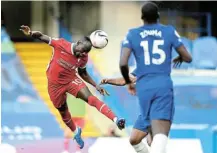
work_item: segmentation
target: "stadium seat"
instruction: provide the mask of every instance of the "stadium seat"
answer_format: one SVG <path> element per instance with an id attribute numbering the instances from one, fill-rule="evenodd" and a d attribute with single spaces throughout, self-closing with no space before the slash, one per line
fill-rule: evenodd
<path id="1" fill-rule="evenodd" d="M 192 41 L 184 37 L 181 38 L 183 43 L 187 49 L 190 53 L 191 55 L 192 53 Z M 192 64 L 190 63 L 191 64 L 186 63 L 182 63 L 181 67 L 177 69 L 185 69 L 192 68 Z M 178 56 L 178 54 L 174 48 L 173 47 L 172 58 L 172 59 Z"/>
<path id="2" fill-rule="evenodd" d="M 193 66 L 198 69 L 216 69 L 217 67 L 217 42 L 216 38 L 212 37 L 203 37 L 196 39 L 193 44 Z"/>

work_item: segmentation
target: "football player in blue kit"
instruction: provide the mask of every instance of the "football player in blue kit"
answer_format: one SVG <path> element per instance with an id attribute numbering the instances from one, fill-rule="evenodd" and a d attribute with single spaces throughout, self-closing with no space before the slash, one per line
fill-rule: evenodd
<path id="1" fill-rule="evenodd" d="M 150 153 L 165 153 L 168 136 L 170 129 L 174 113 L 173 83 L 170 76 L 171 70 L 172 47 L 174 47 L 179 55 L 173 61 L 175 66 L 179 66 L 183 62 L 191 63 L 192 58 L 184 46 L 178 34 L 173 26 L 162 25 L 158 21 L 159 17 L 158 6 L 152 2 L 146 2 L 143 6 L 141 12 L 142 13 L 141 18 L 143 21 L 144 25 L 140 27 L 131 29 L 128 32 L 125 39 L 122 44 L 120 63 L 119 64 L 122 75 L 128 87 L 128 90 L 130 94 L 138 96 L 141 114 L 137 120 L 132 131 L 130 142 L 137 153 L 148 153 L 147 146 L 140 141 L 147 135 L 149 126 L 151 129 L 153 138 L 151 146 Z M 132 82 L 129 76 L 128 60 L 132 52 L 135 57 L 137 66 L 136 71 L 137 80 L 136 81 L 136 85 Z"/>

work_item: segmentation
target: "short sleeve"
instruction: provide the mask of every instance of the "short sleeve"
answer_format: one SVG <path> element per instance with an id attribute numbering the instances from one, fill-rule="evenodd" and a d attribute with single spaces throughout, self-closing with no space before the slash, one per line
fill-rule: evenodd
<path id="1" fill-rule="evenodd" d="M 130 29 L 122 42 L 122 48 L 127 48 L 132 49 L 132 40 L 131 42 L 132 38 L 132 35 Z"/>
<path id="2" fill-rule="evenodd" d="M 172 37 L 171 38 L 172 42 L 172 46 L 175 48 L 177 48 L 181 46 L 182 45 L 183 45 L 181 38 L 177 31 L 176 31 L 174 27 L 172 27 Z"/>
<path id="3" fill-rule="evenodd" d="M 57 38 L 51 38 L 50 36 L 49 44 L 50 46 L 55 47 L 60 43 L 61 39 Z"/>

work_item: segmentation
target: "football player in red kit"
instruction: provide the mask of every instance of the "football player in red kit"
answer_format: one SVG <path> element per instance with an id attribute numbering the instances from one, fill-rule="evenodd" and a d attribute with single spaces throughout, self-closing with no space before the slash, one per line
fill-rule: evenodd
<path id="1" fill-rule="evenodd" d="M 26 35 L 42 41 L 48 44 L 53 47 L 53 54 L 51 60 L 49 64 L 46 72 L 48 81 L 48 91 L 50 98 L 54 105 L 58 110 L 62 118 L 65 123 L 74 133 L 74 138 L 80 147 L 83 149 L 84 143 L 81 137 L 81 128 L 76 126 L 72 119 L 70 114 L 68 108 L 66 101 L 66 93 L 70 93 L 72 95 L 85 101 L 91 106 L 95 107 L 99 112 L 103 114 L 110 119 L 115 122 L 119 129 L 123 129 L 125 126 L 125 119 L 119 118 L 113 113 L 105 103 L 101 101 L 90 92 L 88 88 L 85 84 L 78 76 L 78 75 L 85 81 L 93 86 L 103 95 L 108 94 L 104 89 L 97 85 L 94 81 L 89 75 L 85 67 L 88 60 L 88 54 L 92 47 L 92 45 L 89 37 L 85 37 L 75 43 L 69 42 L 62 38 L 58 39 L 54 39 L 37 31 L 33 31 L 27 26 L 22 25 L 20 30 Z"/>

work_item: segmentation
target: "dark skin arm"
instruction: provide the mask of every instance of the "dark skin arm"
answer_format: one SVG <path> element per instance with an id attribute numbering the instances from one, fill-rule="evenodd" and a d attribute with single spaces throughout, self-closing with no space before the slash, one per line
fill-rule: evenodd
<path id="1" fill-rule="evenodd" d="M 122 53 L 120 60 L 119 66 L 120 68 L 121 73 L 126 83 L 126 84 L 130 84 L 131 82 L 129 75 L 129 71 L 128 62 L 131 52 L 132 51 L 128 48 L 123 48 Z"/>
<path id="2" fill-rule="evenodd" d="M 192 58 L 188 51 L 187 50 L 184 45 L 179 46 L 181 47 L 176 48 L 176 50 L 179 55 L 178 57 L 177 55 L 177 57 L 173 59 L 174 65 L 174 67 L 178 67 L 181 66 L 181 65 L 183 61 L 187 63 L 191 63 L 192 62 Z"/>
<path id="3" fill-rule="evenodd" d="M 103 79 L 100 84 L 108 84 L 118 86 L 122 86 L 126 85 L 126 83 L 124 79 L 125 78 L 116 78 L 112 79 Z M 130 77 L 130 79 L 132 82 L 133 83 L 137 82 L 136 81 L 136 77 Z"/>
<path id="4" fill-rule="evenodd" d="M 129 48 L 124 48 L 123 47 L 122 52 L 119 65 L 121 73 L 125 81 L 125 82 L 128 86 L 128 92 L 133 95 L 137 94 L 136 93 L 134 82 L 133 84 L 131 80 L 130 81 L 129 70 L 128 63 L 131 52 L 131 49 Z"/>
<path id="5" fill-rule="evenodd" d="M 109 93 L 104 89 L 97 85 L 95 82 L 88 73 L 86 69 L 87 68 L 78 68 L 78 73 L 81 78 L 86 82 L 90 84 L 96 88 L 100 93 L 100 94 L 105 95 L 105 94 L 109 95 Z"/>
<path id="6" fill-rule="evenodd" d="M 83 80 L 95 87 L 97 86 L 97 85 L 93 79 L 91 78 L 86 69 L 87 68 L 78 68 L 78 74 L 80 75 Z"/>
<path id="7" fill-rule="evenodd" d="M 50 40 L 50 37 L 41 33 L 40 31 L 31 31 L 31 30 L 28 26 L 22 25 L 20 28 L 20 29 L 26 36 L 30 36 L 34 38 L 44 42 L 48 44 Z"/>

